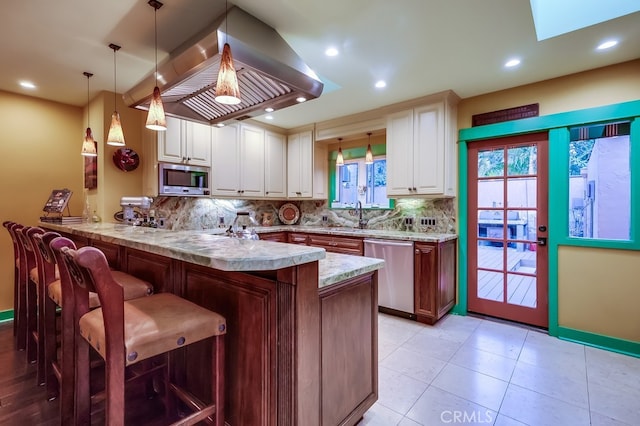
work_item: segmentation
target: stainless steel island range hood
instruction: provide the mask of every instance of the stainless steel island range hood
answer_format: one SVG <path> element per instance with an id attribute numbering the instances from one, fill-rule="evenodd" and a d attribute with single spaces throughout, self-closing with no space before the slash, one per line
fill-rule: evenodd
<path id="1" fill-rule="evenodd" d="M 170 54 L 169 58 L 158 66 L 158 85 L 161 90 L 165 110 L 168 115 L 211 124 L 228 123 L 264 114 L 267 107 L 277 110 L 297 104 L 300 97 L 310 100 L 318 97 L 322 93 L 323 84 L 314 73 L 274 29 L 237 7 L 233 7 L 204 31 L 194 37 Z M 224 42 L 230 43 L 241 93 L 241 103 L 234 105 L 226 105 L 214 102 L 215 88 Z M 127 106 L 148 110 L 156 80 L 153 72 L 122 96 Z"/>

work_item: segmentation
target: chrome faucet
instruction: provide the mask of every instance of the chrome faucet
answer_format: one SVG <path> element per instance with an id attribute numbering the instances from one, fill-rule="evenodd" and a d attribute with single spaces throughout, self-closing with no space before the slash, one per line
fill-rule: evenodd
<path id="1" fill-rule="evenodd" d="M 356 214 L 357 212 L 359 217 L 358 226 L 360 229 L 364 229 L 367 223 L 367 221 L 363 220 L 363 212 L 362 205 L 361 201 L 357 201 L 356 206 Z"/>

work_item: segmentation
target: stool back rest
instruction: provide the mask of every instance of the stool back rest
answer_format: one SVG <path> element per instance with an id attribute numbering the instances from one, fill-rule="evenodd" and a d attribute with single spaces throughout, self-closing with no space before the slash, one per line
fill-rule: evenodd
<path id="1" fill-rule="evenodd" d="M 31 227 L 29 226 L 24 226 L 16 232 L 18 238 L 18 242 L 21 248 L 24 260 L 25 270 L 28 278 L 29 271 L 30 271 L 37 266 L 35 256 L 35 254 L 28 237 L 27 238 L 27 233 Z M 21 267 L 23 264 L 21 260 Z"/>
<path id="2" fill-rule="evenodd" d="M 12 221 L 6 221 L 2 224 L 7 230 L 9 234 L 12 241 L 15 259 L 18 260 L 20 255 L 18 245 L 14 229 L 17 226 L 22 226 Z"/>
<path id="3" fill-rule="evenodd" d="M 67 266 L 64 254 L 62 252 L 63 249 L 76 249 L 75 243 L 71 240 L 63 236 L 59 236 L 54 238 L 49 242 L 49 246 L 54 256 L 55 261 L 58 266 L 61 284 L 62 301 L 62 305 L 64 312 L 63 318 L 72 318 L 72 324 L 77 324 L 77 320 L 89 310 L 89 298 L 88 291 L 80 291 L 76 292 L 73 283 L 69 270 Z"/>
<path id="4" fill-rule="evenodd" d="M 45 288 L 56 280 L 55 275 L 55 260 L 54 255 L 49 246 L 50 241 L 61 235 L 56 232 L 33 232 L 30 230 L 28 234 L 31 238 L 32 244 L 35 248 L 36 256 L 38 263 L 38 270 L 43 282 L 43 288 Z"/>
<path id="5" fill-rule="evenodd" d="M 105 352 L 108 359 L 121 358 L 120 362 L 124 365 L 124 292 L 123 287 L 114 280 L 105 255 L 100 249 L 89 246 L 74 250 L 66 247 L 61 250 L 64 255 L 67 266 L 74 285 L 74 291 L 83 288 L 96 292 L 100 301 L 104 325 L 105 339 Z"/>

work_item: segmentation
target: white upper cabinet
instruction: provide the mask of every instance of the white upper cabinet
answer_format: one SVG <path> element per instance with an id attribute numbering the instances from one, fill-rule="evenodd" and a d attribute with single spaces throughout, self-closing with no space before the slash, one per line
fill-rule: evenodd
<path id="1" fill-rule="evenodd" d="M 244 124 L 232 125 L 214 129 L 212 169 L 212 195 L 217 196 L 253 198 L 260 198 L 264 196 L 265 144 L 265 132 L 261 127 Z"/>
<path id="2" fill-rule="evenodd" d="M 289 199 L 328 199 L 328 192 L 327 149 L 326 145 L 320 145 L 314 143 L 312 131 L 306 131 L 288 136 L 287 153 L 287 193 Z"/>
<path id="3" fill-rule="evenodd" d="M 307 131 L 288 136 L 287 157 L 287 171 L 288 175 L 287 182 L 287 188 L 288 198 L 313 198 L 313 140 L 311 131 Z"/>
<path id="4" fill-rule="evenodd" d="M 287 194 L 286 186 L 287 182 L 287 142 L 285 136 L 271 131 L 265 131 L 265 159 L 264 163 L 265 183 L 265 198 L 286 198 Z"/>
<path id="5" fill-rule="evenodd" d="M 387 196 L 455 196 L 456 174 L 456 131 L 456 108 L 446 98 L 440 101 L 389 115 L 387 119 Z"/>
<path id="6" fill-rule="evenodd" d="M 167 117 L 167 130 L 164 132 L 158 132 L 158 151 L 157 155 L 158 161 L 205 166 L 211 166 L 211 155 L 212 127 L 208 125 L 183 120 L 172 117 Z"/>

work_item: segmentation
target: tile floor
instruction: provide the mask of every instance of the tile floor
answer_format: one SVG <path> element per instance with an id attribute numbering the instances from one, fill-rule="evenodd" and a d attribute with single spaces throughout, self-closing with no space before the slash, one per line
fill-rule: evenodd
<path id="1" fill-rule="evenodd" d="M 542 331 L 474 317 L 448 315 L 433 327 L 379 313 L 379 400 L 365 415 L 359 426 L 480 424 L 502 426 L 520 425 L 543 426 L 587 426 L 640 425 L 640 359 L 553 338 Z"/>

